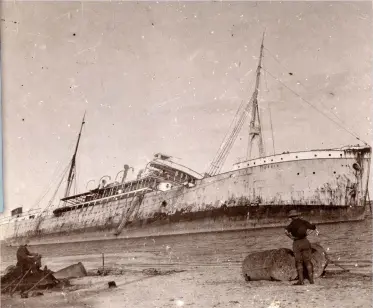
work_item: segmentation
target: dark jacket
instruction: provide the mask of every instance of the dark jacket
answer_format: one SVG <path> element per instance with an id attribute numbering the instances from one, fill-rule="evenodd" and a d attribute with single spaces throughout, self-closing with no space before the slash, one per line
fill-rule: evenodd
<path id="1" fill-rule="evenodd" d="M 18 248 L 17 253 L 17 261 L 23 263 L 23 262 L 27 262 L 31 259 L 28 257 L 32 255 L 27 248 L 26 245 L 22 245 Z"/>
<path id="2" fill-rule="evenodd" d="M 312 230 L 316 230 L 316 226 L 303 219 L 299 218 L 295 218 L 285 229 L 289 232 L 290 232 L 295 239 L 296 240 L 303 239 L 307 237 L 307 231 L 308 229 Z"/>

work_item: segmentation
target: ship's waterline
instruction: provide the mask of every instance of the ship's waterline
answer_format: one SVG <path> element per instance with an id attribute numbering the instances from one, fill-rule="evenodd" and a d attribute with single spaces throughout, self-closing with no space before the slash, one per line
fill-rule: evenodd
<path id="1" fill-rule="evenodd" d="M 115 235 L 115 226 L 82 228 L 69 231 L 65 231 L 50 233 L 42 233 L 38 236 L 26 236 L 29 241 L 29 245 L 48 244 L 91 241 L 102 240 L 108 240 L 124 238 L 142 238 L 164 236 L 188 234 L 225 232 L 247 230 L 255 230 L 269 228 L 284 227 L 287 221 L 286 217 L 275 219 L 258 219 L 246 220 L 239 217 L 221 217 L 217 219 L 209 218 L 170 223 L 167 221 L 158 221 L 154 224 L 145 224 L 141 225 L 141 222 L 127 227 L 125 231 L 118 235 Z M 319 224 L 341 223 L 357 221 L 361 221 L 365 219 L 367 210 L 365 207 L 345 208 L 341 209 L 335 206 L 333 210 L 319 208 L 319 211 L 303 211 L 303 216 L 314 223 Z M 24 237 L 21 236 L 8 241 L 7 245 L 16 245 L 23 241 Z"/>

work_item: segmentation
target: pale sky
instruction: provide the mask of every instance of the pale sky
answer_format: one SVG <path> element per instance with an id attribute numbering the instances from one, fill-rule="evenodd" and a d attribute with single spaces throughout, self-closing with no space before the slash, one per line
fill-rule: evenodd
<path id="1" fill-rule="evenodd" d="M 83 192 L 88 181 L 108 174 L 113 180 L 124 164 L 128 164 L 138 170 L 159 151 L 178 158 L 179 162 L 201 173 L 205 172 L 220 145 L 241 102 L 250 99 L 262 35 L 265 28 L 265 53 L 263 67 L 330 117 L 346 126 L 370 144 L 372 139 L 372 64 L 372 21 L 371 2 L 158 2 L 2 2 L 1 21 L 2 38 L 4 187 L 6 213 L 19 205 L 27 209 L 35 205 L 51 184 L 52 188 L 39 206 L 47 204 L 59 180 L 58 175 L 66 166 L 71 157 L 84 111 L 88 113 L 77 160 L 78 192 Z M 263 72 L 259 102 L 266 153 L 273 154 L 268 105 L 271 111 L 276 153 L 356 145 L 358 141 L 306 104 L 267 74 Z M 222 170 L 229 170 L 238 157 L 245 157 L 249 127 L 245 125 Z"/>

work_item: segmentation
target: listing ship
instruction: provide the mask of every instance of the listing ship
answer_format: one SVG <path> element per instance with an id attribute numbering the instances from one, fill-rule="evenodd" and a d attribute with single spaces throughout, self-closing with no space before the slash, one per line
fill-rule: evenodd
<path id="1" fill-rule="evenodd" d="M 214 232 L 284 226 L 287 222 L 287 213 L 293 209 L 300 211 L 303 217 L 315 223 L 351 222 L 365 219 L 367 212 L 367 199 L 371 152 L 371 146 L 348 146 L 337 149 L 326 149 L 284 153 L 275 155 L 265 155 L 264 151 L 258 104 L 258 96 L 264 46 L 262 41 L 255 82 L 255 88 L 250 99 L 241 105 L 234 119 L 230 130 L 212 162 L 208 171 L 201 174 L 179 163 L 171 156 L 159 153 L 140 171 L 135 180 L 126 180 L 130 167 L 125 164 L 121 181 L 107 182 L 104 177 L 100 179 L 99 186 L 84 193 L 72 195 L 70 193 L 76 172 L 76 158 L 83 127 L 86 122 L 83 118 L 75 150 L 66 173 L 67 181 L 64 196 L 59 202 L 58 206 L 54 206 L 52 201 L 42 210 L 36 210 L 23 213 L 21 208 L 13 209 L 11 217 L 5 218 L 0 222 L 1 231 L 8 245 L 14 245 L 24 238 L 28 238 L 31 244 L 39 244 L 157 236 L 204 232 Z M 250 115 L 250 140 L 246 158 L 235 164 L 230 172 L 221 172 L 222 167 L 248 115 Z M 252 159 L 252 150 L 255 146 L 260 155 Z"/>

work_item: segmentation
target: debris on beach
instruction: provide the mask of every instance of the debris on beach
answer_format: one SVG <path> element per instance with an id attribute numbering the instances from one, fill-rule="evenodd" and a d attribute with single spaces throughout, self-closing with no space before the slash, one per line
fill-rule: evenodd
<path id="1" fill-rule="evenodd" d="M 127 273 L 137 273 L 141 272 L 143 274 L 151 276 L 162 275 L 168 275 L 181 272 L 183 272 L 186 270 L 161 270 L 153 268 L 147 268 L 142 270 L 136 269 L 127 269 L 120 267 L 104 267 L 106 268 L 99 267 L 98 269 L 94 269 L 90 270 L 87 272 L 87 276 L 116 276 L 123 275 Z"/>
<path id="2" fill-rule="evenodd" d="M 246 281 L 265 280 L 290 281 L 297 279 L 297 271 L 296 271 L 294 254 L 292 250 L 285 248 L 281 248 L 279 249 L 275 249 L 252 253 L 245 258 L 242 265 L 242 273 Z M 311 244 L 312 250 L 312 262 L 314 269 L 314 277 L 316 278 L 323 275 L 328 264 L 328 258 L 324 249 L 319 244 Z M 307 277 L 307 273 L 305 273 L 305 277 Z"/>
<path id="3" fill-rule="evenodd" d="M 181 272 L 183 272 L 186 270 L 165 270 L 165 271 L 154 269 L 156 268 L 147 268 L 149 269 L 145 269 L 141 272 L 143 273 L 150 276 L 163 275 L 168 275 Z"/>
<path id="4" fill-rule="evenodd" d="M 116 275 L 122 275 L 129 270 L 122 269 L 124 268 L 110 267 L 104 267 L 106 268 L 99 267 L 98 269 L 89 271 L 88 274 L 88 276 L 95 276 L 100 275 L 98 276 Z"/>
<path id="5" fill-rule="evenodd" d="M 79 262 L 79 263 L 71 265 L 60 270 L 54 273 L 54 276 L 58 279 L 64 279 L 79 278 L 87 276 L 87 272 L 85 268 L 81 262 Z"/>
<path id="6" fill-rule="evenodd" d="M 2 287 L 1 292 L 3 294 L 8 293 L 12 296 L 15 292 L 19 291 L 21 298 L 26 298 L 40 296 L 44 294 L 39 290 L 52 289 L 62 289 L 71 286 L 69 279 L 75 278 L 79 278 L 87 276 L 87 271 L 81 262 L 66 267 L 56 272 L 49 270 L 46 265 L 42 270 L 41 267 L 41 259 L 37 264 L 26 271 L 18 264 L 16 266 L 12 265 L 6 268 L 5 273 L 1 278 L 1 283 Z"/>
<path id="7" fill-rule="evenodd" d="M 27 293 L 32 291 L 37 288 L 38 289 L 46 289 L 55 287 L 59 284 L 59 280 L 54 277 L 53 272 L 46 267 L 42 270 L 39 268 L 31 268 L 33 269 L 26 272 L 24 272 L 20 266 L 14 266 L 8 268 L 6 274 L 1 277 L 1 283 L 2 287 L 1 292 L 2 294 L 6 293 L 13 294 L 17 291 L 20 291 L 22 296 L 26 299 L 28 297 Z"/>
<path id="8" fill-rule="evenodd" d="M 39 291 L 35 291 L 31 293 L 31 297 L 36 297 L 45 295 L 41 292 Z"/>
<path id="9" fill-rule="evenodd" d="M 111 288 L 116 288 L 117 286 L 115 282 L 116 281 L 109 281 L 108 283 L 108 287 Z"/>

